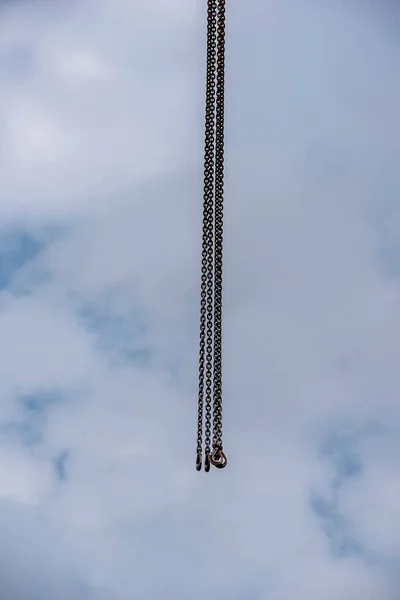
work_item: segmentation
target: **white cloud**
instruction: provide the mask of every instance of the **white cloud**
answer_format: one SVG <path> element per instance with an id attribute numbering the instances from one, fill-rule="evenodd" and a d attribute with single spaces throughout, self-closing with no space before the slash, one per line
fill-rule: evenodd
<path id="1" fill-rule="evenodd" d="M 6 14 L 1 25 L 0 35 L 4 40 L 1 46 L 8 62 L 7 69 L 12 72 L 15 55 L 24 48 L 30 55 L 30 65 L 24 78 L 10 81 L 2 101 L 3 127 L 0 152 L 3 158 L 1 187 L 8 192 L 9 201 L 1 204 L 2 216 L 41 214 L 42 218 L 85 211 L 87 205 L 107 202 L 110 197 L 160 172 L 175 169 L 191 145 L 190 137 L 186 129 L 195 99 L 196 86 L 186 56 L 187 48 L 180 40 L 182 34 L 173 27 L 168 31 L 168 23 L 174 23 L 174 12 L 166 11 L 162 23 L 155 26 L 154 15 L 136 3 L 86 3 L 48 12 L 47 17 L 37 18 L 37 5 L 35 17 L 31 22 L 33 9 Z M 181 8 L 183 27 L 194 8 L 183 4 Z M 152 39 L 162 29 L 162 43 L 153 43 Z M 189 34 L 186 27 L 183 36 L 189 41 Z"/>

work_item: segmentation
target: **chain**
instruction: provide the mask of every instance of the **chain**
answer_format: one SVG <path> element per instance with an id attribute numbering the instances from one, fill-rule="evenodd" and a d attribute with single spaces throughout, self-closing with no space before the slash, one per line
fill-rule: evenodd
<path id="1" fill-rule="evenodd" d="M 224 98 L 225 76 L 225 0 L 208 0 L 207 25 L 207 63 L 205 131 L 203 218 L 201 283 L 198 416 L 196 469 L 202 470 L 203 421 L 205 412 L 204 440 L 205 470 L 210 471 L 210 463 L 219 468 L 225 467 L 227 462 L 222 443 L 222 270 L 223 224 L 224 164 Z M 211 452 L 211 428 L 213 448 Z"/>

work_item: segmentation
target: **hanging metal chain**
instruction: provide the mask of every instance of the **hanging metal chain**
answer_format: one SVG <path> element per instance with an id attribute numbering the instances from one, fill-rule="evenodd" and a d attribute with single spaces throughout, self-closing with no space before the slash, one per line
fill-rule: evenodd
<path id="1" fill-rule="evenodd" d="M 222 443 L 222 272 L 223 226 L 224 162 L 224 105 L 225 71 L 225 0 L 208 0 L 207 27 L 207 63 L 206 96 L 203 218 L 200 326 L 199 381 L 197 447 L 196 469 L 200 471 L 202 467 L 203 421 L 205 411 L 204 445 L 205 457 L 204 469 L 209 472 L 211 463 L 218 468 L 226 467 L 227 462 Z M 213 448 L 211 452 L 211 428 Z"/>

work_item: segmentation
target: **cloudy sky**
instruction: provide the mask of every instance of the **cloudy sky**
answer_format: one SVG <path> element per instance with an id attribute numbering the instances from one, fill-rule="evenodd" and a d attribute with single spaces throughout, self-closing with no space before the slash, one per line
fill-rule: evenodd
<path id="1" fill-rule="evenodd" d="M 195 472 L 198 311 L 202 189 L 205 0 L 1 0 L 0 13 L 0 597 L 5 600 L 295 600 L 398 600 L 400 593 L 400 327 L 400 81 L 399 9 L 391 1 L 333 0 L 229 0 L 227 10 L 227 62 L 224 383 L 225 446 L 229 468 L 207 474 Z"/>

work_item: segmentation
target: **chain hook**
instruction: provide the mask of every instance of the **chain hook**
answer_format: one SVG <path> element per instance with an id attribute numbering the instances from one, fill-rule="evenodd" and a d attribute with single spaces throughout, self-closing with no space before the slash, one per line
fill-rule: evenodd
<path id="1" fill-rule="evenodd" d="M 225 468 L 227 464 L 227 458 L 225 454 L 222 449 L 223 448 L 216 448 L 214 450 L 210 456 L 210 461 L 213 465 L 214 466 L 219 469 Z"/>

